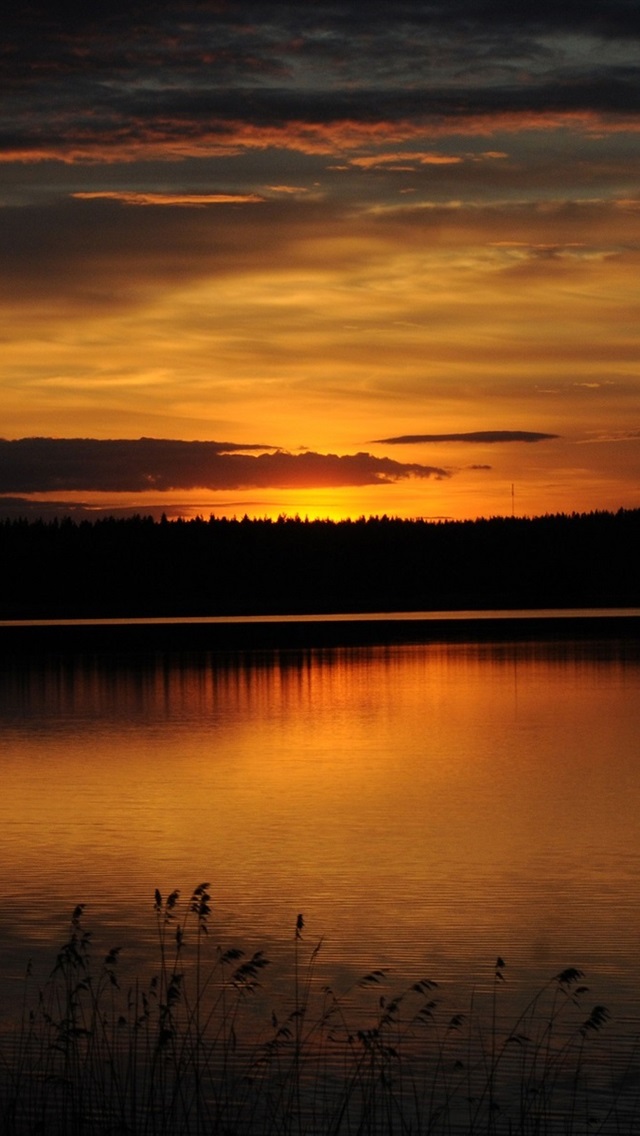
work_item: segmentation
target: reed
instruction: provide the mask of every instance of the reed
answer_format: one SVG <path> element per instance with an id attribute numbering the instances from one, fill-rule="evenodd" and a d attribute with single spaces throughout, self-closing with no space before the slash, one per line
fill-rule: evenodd
<path id="1" fill-rule="evenodd" d="M 209 931 L 212 904 L 208 883 L 198 885 L 183 904 L 177 889 L 164 897 L 156 890 L 154 906 L 157 952 L 149 979 L 123 983 L 119 948 L 96 954 L 82 904 L 73 911 L 68 937 L 59 949 L 47 981 L 38 989 L 27 967 L 19 1016 L 0 1040 L 0 1129 L 4 1136 L 288 1136 L 458 1136 L 574 1136 L 636 1132 L 640 1114 L 634 1074 L 636 1051 L 631 1041 L 623 1054 L 615 1038 L 606 1043 L 608 1012 L 600 1003 L 588 1008 L 583 972 L 570 966 L 543 984 L 508 1024 L 502 1006 L 507 964 L 498 957 L 488 1000 L 471 991 L 466 1009 L 450 1008 L 433 978 L 419 978 L 394 993 L 387 970 L 373 969 L 348 989 L 336 990 L 316 977 L 321 941 L 308 948 L 301 914 L 293 927 L 291 970 L 285 993 L 268 985 L 269 963 L 263 952 L 211 946 Z"/>

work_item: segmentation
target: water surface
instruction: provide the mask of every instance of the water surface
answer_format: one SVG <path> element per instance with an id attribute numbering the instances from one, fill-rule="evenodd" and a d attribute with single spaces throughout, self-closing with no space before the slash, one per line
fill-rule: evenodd
<path id="1" fill-rule="evenodd" d="M 116 656 L 63 656 L 4 665 L 0 690 L 2 789 L 0 797 L 0 870 L 3 974 L 20 976 L 27 956 L 49 961 L 75 904 L 82 901 L 101 941 L 140 958 L 153 934 L 153 893 L 210 881 L 214 904 L 211 936 L 226 945 L 236 941 L 276 953 L 291 940 L 297 913 L 304 912 L 307 942 L 325 936 L 319 967 L 339 985 L 375 966 L 388 966 L 400 979 L 428 975 L 453 992 L 491 983 L 496 955 L 503 956 L 512 988 L 545 978 L 570 964 L 585 969 L 597 996 L 621 1016 L 637 1015 L 640 1003 L 637 957 L 640 940 L 640 787 L 637 759 L 640 730 L 640 654 L 636 641 L 433 643 L 344 649 Z"/>

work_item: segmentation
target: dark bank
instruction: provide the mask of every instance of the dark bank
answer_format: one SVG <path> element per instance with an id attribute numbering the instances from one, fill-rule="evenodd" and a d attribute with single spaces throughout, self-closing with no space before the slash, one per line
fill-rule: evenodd
<path id="1" fill-rule="evenodd" d="M 0 525 L 0 620 L 230 616 L 511 609 L 634 607 L 640 605 L 640 509 L 531 518 L 497 518 L 464 522 L 433 522 L 382 517 L 336 522 L 281 517 L 277 521 L 217 518 L 153 522 L 149 517 L 74 522 L 72 518 L 51 522 L 6 521 Z"/>

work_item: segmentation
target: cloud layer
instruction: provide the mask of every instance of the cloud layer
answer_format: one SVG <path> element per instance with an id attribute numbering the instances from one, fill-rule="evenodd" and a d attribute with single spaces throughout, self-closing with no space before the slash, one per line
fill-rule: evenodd
<path id="1" fill-rule="evenodd" d="M 461 442 L 490 444 L 512 442 L 519 442 L 532 443 L 557 438 L 559 435 L 527 431 L 500 430 L 496 431 L 478 431 L 462 433 L 436 434 L 424 434 L 406 435 L 375 440 L 380 444 L 389 444 L 393 445 L 402 444 L 453 442 Z"/>
<path id="2" fill-rule="evenodd" d="M 0 147 L 5 156 L 29 160 L 58 157 L 65 161 L 117 157 L 130 161 L 144 151 L 181 157 L 277 146 L 312 153 L 332 153 L 348 143 L 372 144 L 381 133 L 410 139 L 416 125 L 470 123 L 498 115 L 527 115 L 548 122 L 551 116 L 584 116 L 594 126 L 618 115 L 631 122 L 640 110 L 636 66 L 640 21 L 636 3 L 534 4 L 511 5 L 470 0 L 425 4 L 421 1 L 368 5 L 364 21 L 361 3 L 259 3 L 177 0 L 156 4 L 111 4 L 101 19 L 72 17 L 63 4 L 31 4 L 15 7 L 3 23 L 6 112 L 0 123 Z"/>
<path id="3" fill-rule="evenodd" d="M 0 440 L 0 493 L 101 492 L 127 493 L 197 489 L 224 490 L 244 488 L 316 488 L 389 484 L 408 478 L 443 478 L 450 475 L 445 469 L 414 463 L 402 463 L 364 453 L 342 456 L 309 452 L 294 454 L 277 450 L 254 456 L 243 451 L 265 447 L 215 442 L 191 442 L 155 439 L 123 440 L 27 438 L 13 441 Z"/>

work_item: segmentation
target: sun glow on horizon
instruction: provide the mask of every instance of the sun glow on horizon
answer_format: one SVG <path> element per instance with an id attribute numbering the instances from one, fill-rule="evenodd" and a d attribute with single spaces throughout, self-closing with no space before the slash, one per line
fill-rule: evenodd
<path id="1" fill-rule="evenodd" d="M 424 4 L 408 0 L 406 24 L 379 6 L 364 19 L 359 5 L 317 3 L 303 20 L 299 6 L 284 2 L 266 18 L 258 5 L 248 26 L 234 18 L 234 4 L 196 6 L 185 24 L 184 7 L 170 0 L 142 32 L 126 7 L 117 9 L 109 34 L 92 24 L 34 30 L 20 8 L 12 13 L 4 62 L 16 101 L 4 132 L 13 140 L 0 165 L 0 311 L 5 315 L 0 410 L 5 438 L 169 439 L 265 442 L 274 451 L 258 467 L 207 479 L 161 476 L 167 512 L 344 517 L 371 515 L 471 517 L 509 513 L 511 484 L 523 515 L 640 505 L 640 389 L 638 324 L 640 249 L 638 94 L 620 60 L 631 70 L 637 26 L 631 14 L 619 7 L 605 26 L 588 10 L 575 16 L 576 36 L 567 36 L 566 19 L 549 9 L 534 20 L 525 12 L 518 36 L 498 12 L 492 46 L 474 9 L 435 3 L 425 24 Z M 383 445 L 370 439 L 528 431 L 554 436 L 538 445 Z M 1 494 L 51 499 L 55 464 L 0 488 Z M 110 62 L 115 28 L 127 50 L 127 78 Z M 85 502 L 105 504 L 100 477 L 83 485 Z M 61 474 L 60 508 L 78 501 Z M 274 453 L 317 458 L 285 464 Z M 517 89 L 503 78 L 517 68 Z M 116 493 L 112 508 L 130 506 Z M 175 91 L 186 92 L 178 114 Z M 150 490 L 160 482 L 149 468 Z"/>

